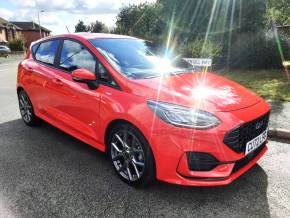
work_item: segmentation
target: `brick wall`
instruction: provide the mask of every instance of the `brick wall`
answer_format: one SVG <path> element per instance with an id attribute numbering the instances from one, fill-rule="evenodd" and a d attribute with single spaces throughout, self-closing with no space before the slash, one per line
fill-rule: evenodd
<path id="1" fill-rule="evenodd" d="M 39 31 L 23 31 L 22 33 L 25 40 L 25 47 L 28 48 L 29 48 L 29 47 L 31 43 L 32 42 L 37 40 L 40 39 L 40 35 Z M 46 32 L 42 32 L 42 37 L 45 37 L 49 35 L 50 34 Z"/>
<path id="2" fill-rule="evenodd" d="M 3 28 L 3 30 L 1 27 L 0 32 L 0 42 L 3 41 L 8 41 L 13 39 L 18 38 L 22 36 L 22 31 L 18 30 L 13 31 L 11 30 L 7 30 Z M 8 39 L 7 37 L 8 35 Z"/>
<path id="3" fill-rule="evenodd" d="M 7 41 L 6 36 L 5 29 L 0 28 L 0 42 L 3 41 Z"/>

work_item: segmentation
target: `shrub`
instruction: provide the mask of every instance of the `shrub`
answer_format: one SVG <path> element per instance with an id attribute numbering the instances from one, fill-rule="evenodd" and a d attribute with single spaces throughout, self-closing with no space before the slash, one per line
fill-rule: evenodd
<path id="1" fill-rule="evenodd" d="M 196 58 L 213 58 L 211 59 L 219 58 L 222 54 L 222 45 L 219 43 L 212 41 L 205 42 L 205 41 L 201 39 L 197 39 L 186 44 L 183 50 L 183 54 L 186 56 L 188 56 Z"/>
<path id="2" fill-rule="evenodd" d="M 12 51 L 23 51 L 25 50 L 24 43 L 24 39 L 21 37 L 17 38 L 14 39 L 10 40 L 9 39 L 8 46 L 11 50 Z"/>
<path id="3" fill-rule="evenodd" d="M 275 68 L 282 68 L 282 59 L 277 44 L 277 40 L 272 33 L 266 34 L 262 32 L 260 33 L 252 33 L 240 35 L 238 39 L 231 46 L 230 60 L 229 65 L 231 68 L 252 69 Z M 285 40 L 281 39 L 281 43 L 282 51 L 284 56 L 289 56 L 284 52 L 289 51 L 289 44 Z"/>

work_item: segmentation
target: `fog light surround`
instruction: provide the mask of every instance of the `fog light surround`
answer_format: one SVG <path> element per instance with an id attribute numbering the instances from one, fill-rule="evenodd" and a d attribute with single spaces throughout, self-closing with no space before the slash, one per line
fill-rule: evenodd
<path id="1" fill-rule="evenodd" d="M 234 166 L 234 163 L 230 162 L 220 162 L 212 155 L 207 153 L 199 152 L 186 152 L 181 156 L 177 169 L 177 173 L 183 177 L 185 177 L 183 178 L 211 180 L 223 179 L 229 176 L 231 176 L 230 175 Z"/>
<path id="2" fill-rule="evenodd" d="M 211 155 L 207 153 L 199 152 L 187 152 L 186 154 L 187 156 L 188 166 L 191 171 L 210 171 L 216 167 L 218 166 L 219 162 L 216 158 Z"/>

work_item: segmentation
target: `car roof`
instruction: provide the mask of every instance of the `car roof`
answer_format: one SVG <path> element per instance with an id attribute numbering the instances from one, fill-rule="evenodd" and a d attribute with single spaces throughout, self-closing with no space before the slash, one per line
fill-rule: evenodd
<path id="1" fill-rule="evenodd" d="M 61 38 L 65 38 L 82 39 L 86 40 L 95 39 L 133 39 L 139 39 L 134 37 L 129 36 L 116 34 L 102 33 L 95 33 L 81 32 L 79 33 L 72 33 L 56 35 L 49 36 L 38 40 L 32 43 L 32 45 L 36 43 L 50 39 Z"/>
<path id="2" fill-rule="evenodd" d="M 134 37 L 123 35 L 116 34 L 102 33 L 94 33 L 82 32 L 80 33 L 65 34 L 68 35 L 79 36 L 79 37 L 89 40 L 89 39 L 104 38 L 124 38 L 127 39 L 125 38 L 137 39 Z"/>

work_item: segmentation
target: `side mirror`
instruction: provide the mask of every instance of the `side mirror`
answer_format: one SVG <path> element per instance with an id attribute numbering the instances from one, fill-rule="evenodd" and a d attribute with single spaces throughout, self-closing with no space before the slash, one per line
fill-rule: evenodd
<path id="1" fill-rule="evenodd" d="M 94 90 L 95 89 L 98 87 L 97 79 L 95 74 L 86 69 L 79 69 L 72 71 L 71 75 L 73 80 L 77 82 L 84 83 L 86 83 L 90 89 Z"/>

